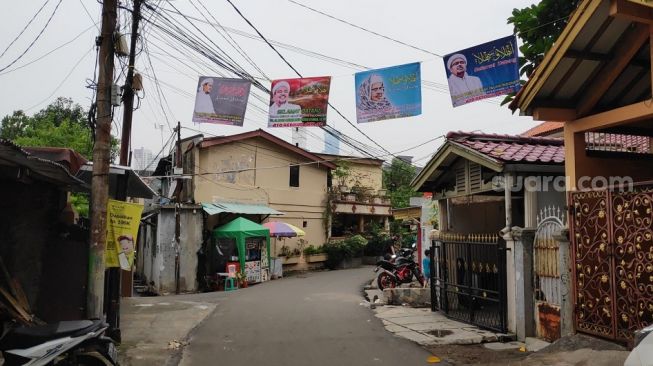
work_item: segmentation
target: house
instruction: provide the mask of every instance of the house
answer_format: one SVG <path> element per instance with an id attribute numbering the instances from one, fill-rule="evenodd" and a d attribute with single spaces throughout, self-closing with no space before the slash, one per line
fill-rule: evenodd
<path id="1" fill-rule="evenodd" d="M 317 247 L 326 243 L 329 226 L 325 214 L 327 207 L 327 186 L 329 171 L 336 167 L 333 163 L 264 131 L 258 130 L 229 136 L 207 137 L 197 135 L 183 139 L 180 144 L 182 170 L 173 177 L 173 158 L 162 158 L 153 176 L 166 177 L 160 183 L 162 196 L 167 197 L 151 206 L 145 214 L 149 223 L 143 236 L 143 257 L 139 259 L 143 269 L 142 277 L 156 292 L 169 291 L 181 285 L 181 291 L 195 291 L 206 273 L 225 272 L 225 261 L 205 257 L 209 251 L 206 247 L 211 244 L 211 232 L 216 228 L 229 222 L 238 217 L 243 217 L 258 223 L 275 220 L 289 223 L 304 230 L 305 237 L 273 240 L 271 255 L 276 258 L 282 246 L 301 252 L 302 246 L 311 245 Z M 180 229 L 179 257 L 184 261 L 180 266 L 179 275 L 175 277 L 175 253 L 171 250 L 165 250 L 165 244 L 174 241 L 174 217 L 176 206 L 184 223 Z M 171 200 L 175 195 L 179 195 L 180 205 L 175 205 Z"/>
<path id="2" fill-rule="evenodd" d="M 595 335 L 620 342 L 628 342 L 633 339 L 633 332 L 653 322 L 653 295 L 650 291 L 653 281 L 650 271 L 653 266 L 653 214 L 651 210 L 653 173 L 651 136 L 653 136 L 651 98 L 652 93 L 651 70 L 651 27 L 653 23 L 653 10 L 648 2 L 623 0 L 582 0 L 570 18 L 567 25 L 528 81 L 509 106 L 537 120 L 562 122 L 566 150 L 565 171 L 569 181 L 568 190 L 569 224 L 571 245 L 572 291 L 575 311 L 572 315 L 575 331 Z"/>
<path id="3" fill-rule="evenodd" d="M 559 214 L 564 206 L 564 148 L 562 139 L 476 133 L 450 132 L 441 146 L 410 185 L 419 192 L 430 192 L 438 207 L 440 235 L 433 250 L 436 264 L 437 302 L 433 305 L 446 313 L 450 317 L 490 329 L 513 332 L 521 339 L 533 335 L 537 314 L 528 285 L 532 276 L 537 290 L 541 278 L 532 274 L 533 266 L 528 260 L 521 237 L 512 233 L 514 227 L 533 228 L 538 226 L 538 217 L 553 211 Z M 557 249 L 547 247 L 551 253 L 557 263 Z"/>
<path id="4" fill-rule="evenodd" d="M 329 188 L 329 204 L 328 209 L 330 221 L 330 237 L 340 238 L 352 233 L 363 233 L 367 223 L 374 222 L 387 230 L 389 229 L 389 219 L 392 215 L 390 199 L 385 196 L 385 189 L 383 189 L 383 175 L 382 166 L 384 161 L 380 159 L 328 154 L 316 154 L 326 161 L 330 161 L 339 166 L 330 173 Z"/>

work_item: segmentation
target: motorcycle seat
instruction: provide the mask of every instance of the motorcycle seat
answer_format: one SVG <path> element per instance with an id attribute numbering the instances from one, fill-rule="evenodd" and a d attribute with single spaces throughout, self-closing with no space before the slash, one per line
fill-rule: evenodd
<path id="1" fill-rule="evenodd" d="M 10 330 L 0 341 L 0 350 L 23 349 L 31 347 L 54 339 L 66 337 L 77 337 L 101 328 L 106 324 L 100 320 L 78 320 L 76 321 L 62 321 L 44 325 L 29 327 L 17 327 Z"/>

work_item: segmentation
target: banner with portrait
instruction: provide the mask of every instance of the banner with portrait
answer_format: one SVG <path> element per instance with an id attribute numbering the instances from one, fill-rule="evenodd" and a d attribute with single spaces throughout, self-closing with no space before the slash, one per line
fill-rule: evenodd
<path id="1" fill-rule="evenodd" d="M 357 122 L 361 123 L 420 115 L 422 113 L 421 90 L 421 73 L 420 62 L 391 67 L 355 73 L 356 103 Z"/>
<path id="2" fill-rule="evenodd" d="M 270 100 L 268 127 L 317 127 L 326 125 L 326 120 L 331 77 L 326 76 L 324 77 L 318 77 L 272 80 Z"/>
<path id="3" fill-rule="evenodd" d="M 198 123 L 209 123 L 242 126 L 247 106 L 251 82 L 243 79 L 224 78 L 201 76 L 198 81 L 194 111 L 192 121 Z"/>
<path id="4" fill-rule="evenodd" d="M 476 101 L 501 95 L 517 92 L 520 88 L 519 75 L 518 50 L 515 36 L 513 35 L 443 56 L 453 106 L 455 107 Z"/>
<path id="5" fill-rule="evenodd" d="M 119 267 L 124 270 L 130 270 L 133 266 L 135 250 L 143 205 L 124 202 L 109 199 L 107 206 L 107 230 L 105 259 L 106 267 Z"/>

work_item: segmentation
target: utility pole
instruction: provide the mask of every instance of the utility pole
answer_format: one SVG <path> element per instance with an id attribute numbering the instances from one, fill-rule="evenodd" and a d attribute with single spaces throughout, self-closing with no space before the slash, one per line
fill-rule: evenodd
<path id="1" fill-rule="evenodd" d="M 138 35 L 138 29 L 140 18 L 141 0 L 134 0 L 134 6 L 132 14 L 132 28 L 130 44 L 128 68 L 125 84 L 123 88 L 123 101 L 124 105 L 119 164 L 122 166 L 130 166 L 129 154 L 133 108 L 134 91 L 132 86 L 134 77 L 134 68 Z M 108 272 L 107 291 L 108 300 L 106 304 L 107 321 L 110 327 L 108 334 L 117 342 L 121 342 L 120 319 L 120 304 L 122 277 L 122 272 L 121 268 L 109 268 Z M 125 201 L 127 198 L 127 185 L 128 174 L 118 175 L 115 196 L 117 200 Z"/>
<path id="2" fill-rule="evenodd" d="M 175 199 L 175 285 L 176 289 L 175 290 L 176 294 L 180 294 L 180 227 L 181 226 L 180 219 L 181 199 L 182 186 L 181 188 L 182 180 L 177 177 L 177 183 Z M 178 121 L 177 129 L 176 158 L 176 168 L 182 168 L 181 147 L 180 122 Z M 174 176 L 180 173 L 174 172 Z"/>
<path id="3" fill-rule="evenodd" d="M 107 224 L 108 180 L 110 157 L 111 116 L 112 112 L 111 97 L 111 87 L 113 82 L 114 60 L 114 48 L 113 35 L 116 27 L 117 11 L 117 0 L 104 0 L 102 7 L 102 23 L 101 32 L 96 42 L 100 46 L 99 55 L 99 76 L 97 90 L 97 113 L 93 154 L 93 163 L 91 205 L 91 217 L 87 303 L 87 314 L 89 318 L 102 318 L 103 312 L 104 296 L 106 232 Z"/>

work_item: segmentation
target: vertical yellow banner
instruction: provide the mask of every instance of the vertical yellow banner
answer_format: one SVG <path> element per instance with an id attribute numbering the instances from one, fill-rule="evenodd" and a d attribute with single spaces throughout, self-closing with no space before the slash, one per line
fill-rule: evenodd
<path id="1" fill-rule="evenodd" d="M 107 232 L 106 255 L 106 267 L 119 267 L 125 270 L 130 270 L 134 261 L 134 253 L 143 206 L 139 204 L 128 203 L 123 201 L 109 200 L 107 210 Z"/>

